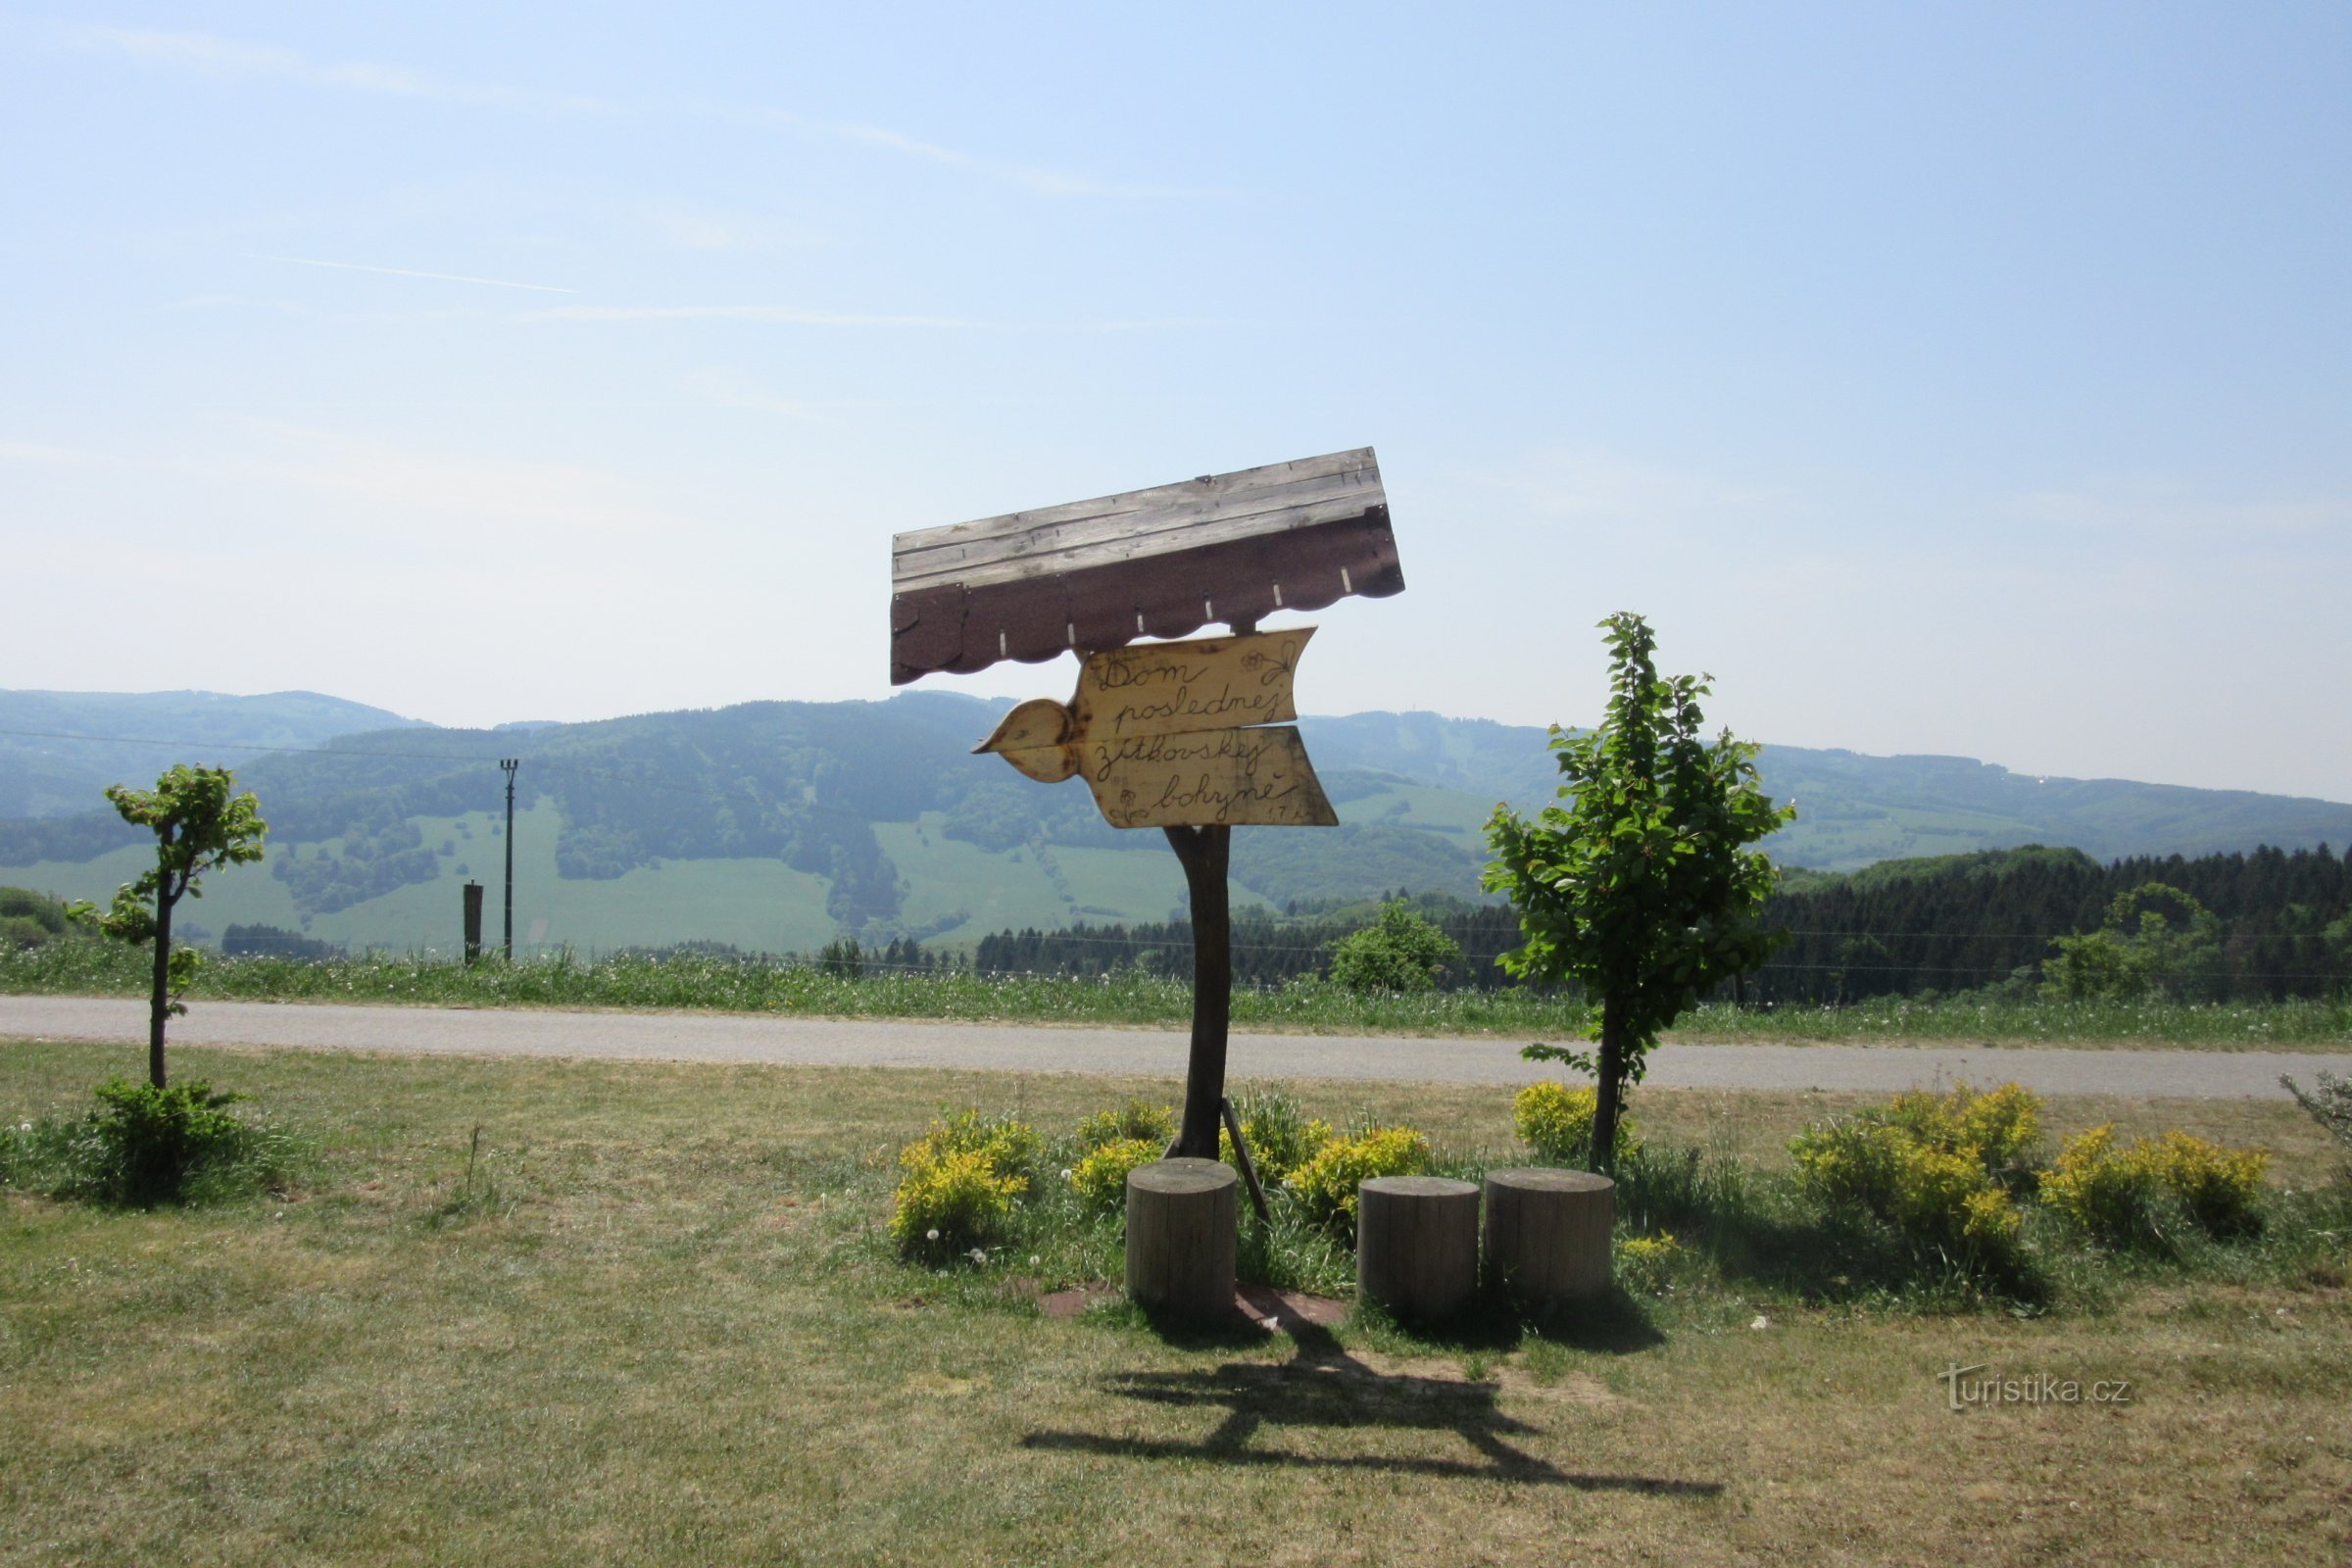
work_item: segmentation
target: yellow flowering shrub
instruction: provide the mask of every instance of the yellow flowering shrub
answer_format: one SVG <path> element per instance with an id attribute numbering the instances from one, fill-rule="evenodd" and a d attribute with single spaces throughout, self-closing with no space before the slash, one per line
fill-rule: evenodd
<path id="1" fill-rule="evenodd" d="M 901 1152 L 901 1163 L 911 1168 L 920 1150 L 932 1158 L 949 1152 L 968 1152 L 981 1154 L 999 1174 L 1024 1175 L 1036 1169 L 1042 1155 L 1044 1142 L 1032 1127 L 1012 1117 L 985 1117 L 976 1109 L 968 1109 L 935 1119 L 923 1136 Z"/>
<path id="2" fill-rule="evenodd" d="M 1662 1233 L 1653 1238 L 1632 1238 L 1618 1244 L 1616 1250 L 1616 1276 L 1628 1292 L 1656 1295 L 1665 1293 L 1673 1266 L 1685 1252 L 1672 1233 Z"/>
<path id="3" fill-rule="evenodd" d="M 1121 1139 L 1102 1143 L 1086 1152 L 1071 1169 L 1069 1178 L 1076 1195 L 1091 1207 L 1109 1208 L 1123 1202 L 1127 1175 L 1135 1168 L 1158 1160 L 1165 1149 L 1165 1140 Z"/>
<path id="4" fill-rule="evenodd" d="M 1597 1089 L 1592 1086 L 1574 1088 L 1555 1082 L 1544 1082 L 1529 1086 L 1513 1099 L 1513 1120 L 1518 1136 L 1545 1159 L 1566 1164 L 1591 1165 L 1592 1130 L 1597 1108 Z M 1631 1117 L 1621 1113 L 1617 1130 L 1617 1156 L 1622 1159 L 1639 1150 Z"/>
<path id="5" fill-rule="evenodd" d="M 1280 1184 L 1309 1161 L 1334 1137 L 1331 1125 L 1322 1119 L 1308 1117 L 1298 1102 L 1280 1091 L 1258 1090 L 1245 1093 L 1234 1106 L 1257 1173 L 1264 1183 Z M 1229 1163 L 1238 1163 L 1230 1134 L 1219 1129 L 1220 1157 Z"/>
<path id="6" fill-rule="evenodd" d="M 1080 1121 L 1076 1134 L 1079 1150 L 1086 1153 L 1107 1145 L 1130 1141 L 1154 1142 L 1163 1150 L 1176 1134 L 1173 1108 L 1131 1098 L 1122 1105 L 1092 1113 Z"/>
<path id="7" fill-rule="evenodd" d="M 1324 1224 L 1352 1226 L 1356 1211 L 1358 1184 L 1370 1178 L 1426 1173 L 1432 1152 L 1424 1135 L 1408 1127 L 1372 1127 L 1352 1137 L 1336 1136 L 1325 1142 L 1317 1152 L 1287 1179 L 1284 1185 L 1297 1193 L 1311 1217 Z"/>
<path id="8" fill-rule="evenodd" d="M 2051 1169 L 2043 1173 L 2037 1186 L 2041 1201 L 2093 1234 L 2112 1241 L 2123 1241 L 2155 1228 L 2155 1192 L 2146 1172 L 2127 1159 L 2116 1146 L 2112 1122 L 2089 1129 L 2062 1146 Z"/>
<path id="9" fill-rule="evenodd" d="M 2002 1250 L 2015 1246 L 2022 1229 L 2023 1215 L 2006 1192 L 1996 1188 L 1983 1188 L 1969 1193 L 1963 1201 L 1961 1234 L 1964 1241 L 1989 1250 Z"/>
<path id="10" fill-rule="evenodd" d="M 2100 1239 L 2116 1244 L 2162 1235 L 2168 1201 L 2202 1229 L 2219 1234 L 2250 1226 L 2269 1155 L 2262 1151 L 2230 1149 L 2177 1130 L 2156 1139 L 2137 1139 L 2128 1148 L 2119 1148 L 2110 1122 L 2069 1140 L 2039 1185 L 2043 1201 Z"/>
<path id="11" fill-rule="evenodd" d="M 1922 1240 L 1989 1257 L 2008 1253 L 2022 1234 L 2022 1216 L 1996 1175 L 2022 1156 L 2034 1135 L 2036 1101 L 2012 1085 L 1981 1097 L 1962 1085 L 1948 1098 L 1908 1092 L 1881 1110 L 1831 1122 L 1798 1135 L 1790 1144 L 1799 1188 L 1829 1207 L 1864 1210 Z M 1971 1139 L 1987 1138 L 1994 1152 Z"/>
<path id="12" fill-rule="evenodd" d="M 958 1250 L 985 1242 L 999 1234 L 1011 1215 L 1015 1200 L 1027 1190 L 1026 1178 L 1001 1173 L 984 1152 L 965 1150 L 934 1150 L 917 1143 L 902 1156 L 906 1171 L 897 1192 L 889 1230 L 903 1250 Z"/>
<path id="13" fill-rule="evenodd" d="M 2038 1137 L 2040 1099 L 2012 1081 L 1982 1095 L 1962 1080 L 1944 1097 L 1917 1089 L 1896 1095 L 1886 1109 L 1885 1120 L 1907 1131 L 1924 1144 L 1948 1151 L 1973 1150 L 1979 1162 L 1994 1175 L 2024 1167 Z"/>
<path id="14" fill-rule="evenodd" d="M 2137 1141 L 2130 1154 L 2143 1163 L 2195 1223 L 2210 1233 L 2220 1234 L 2245 1228 L 2252 1219 L 2270 1155 L 2264 1151 L 2224 1147 L 2177 1129 L 2154 1141 Z"/>
<path id="15" fill-rule="evenodd" d="M 1042 1141 L 1030 1126 L 1010 1117 L 986 1117 L 974 1108 L 935 1119 L 925 1134 L 901 1151 L 899 1161 L 905 1172 L 895 1197 L 890 1232 L 903 1249 L 961 1250 L 997 1236 L 1011 1215 L 1014 1201 L 1029 1190 L 1029 1174 L 1042 1154 Z"/>

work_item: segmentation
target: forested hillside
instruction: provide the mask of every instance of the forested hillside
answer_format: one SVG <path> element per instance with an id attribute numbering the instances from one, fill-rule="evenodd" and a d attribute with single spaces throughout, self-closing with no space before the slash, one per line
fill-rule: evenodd
<path id="1" fill-rule="evenodd" d="M 260 797 L 271 829 L 267 863 L 214 881 L 200 922 L 272 926 L 350 946 L 443 946 L 453 940 L 461 882 L 504 875 L 502 756 L 518 756 L 518 942 L 595 948 L 712 941 L 764 951 L 805 951 L 846 932 L 874 945 L 905 937 L 967 947 L 991 931 L 1152 923 L 1182 916 L 1183 880 L 1158 834 L 1109 829 L 1080 787 L 1041 785 L 971 750 L 1006 705 L 916 691 L 880 703 L 763 703 L 574 724 L 481 730 L 401 727 L 345 735 L 319 750 L 259 753 L 236 723 L 159 752 L 119 743 L 99 777 L 150 779 L 165 760 L 228 762 Z M 1960 759 L 1892 759 L 1770 747 L 1761 759 L 1767 789 L 1798 799 L 1799 821 L 1767 845 L 1783 863 L 1848 869 L 1889 857 L 2045 843 L 2079 845 L 2094 858 L 2352 843 L 2352 806 L 2117 783 L 2039 782 Z M 1397 887 L 1478 901 L 1486 819 L 1498 799 L 1526 808 L 1547 802 L 1555 774 L 1543 731 L 1413 712 L 1304 720 L 1301 728 L 1344 825 L 1334 830 L 1240 829 L 1232 858 L 1237 910 L 1351 900 Z M 93 899 L 134 874 L 140 838 L 104 807 L 93 784 L 75 813 L 0 820 L 0 880 Z M 201 728 L 207 704 L 161 709 L 154 725 Z M 1994 960 L 1975 951 L 1933 960 L 1966 968 Z"/>
<path id="2" fill-rule="evenodd" d="M 2196 937 L 2187 907 L 2169 898 L 2150 898 L 2146 908 L 2180 945 L 2172 988 L 2196 1000 L 2251 1000 L 2337 994 L 2352 978 L 2352 858 L 2325 847 L 2288 853 L 2274 849 L 2194 858 L 2132 857 L 2101 864 L 2078 851 L 2034 848 L 1881 864 L 1848 875 L 1800 880 L 1772 899 L 1765 919 L 1789 933 L 1786 944 L 1753 980 L 1760 1000 L 1827 1002 L 1891 994 L 1917 995 L 2038 981 L 2059 939 L 2107 927 L 2115 900 L 2155 884 L 2184 894 L 2214 917 L 2211 941 Z M 2135 910 L 2118 927 L 2121 936 L 2137 937 L 2141 910 Z"/>
<path id="3" fill-rule="evenodd" d="M 0 818 L 63 815 L 87 812 L 105 785 L 128 779 L 152 779 L 174 761 L 187 760 L 189 747 L 220 749 L 223 763 L 243 763 L 262 754 L 252 748 L 313 749 L 338 736 L 406 726 L 416 723 L 381 709 L 305 691 L 243 697 L 197 691 L 127 694 L 0 690 Z"/>
<path id="4" fill-rule="evenodd" d="M 2144 901 L 2163 924 L 2172 973 L 2146 977 L 2149 987 L 2191 1001 L 2261 1000 L 2342 995 L 2352 984 L 2352 859 L 2328 850 L 2096 862 L 2077 850 L 2028 849 L 1883 863 L 1853 874 L 1794 875 L 1768 904 L 1764 923 L 1785 933 L 1784 946 L 1740 989 L 1748 1001 L 1783 1004 L 1836 1003 L 1886 995 L 1923 996 L 1994 987 L 2023 992 L 2040 986 L 2063 939 L 2106 928 L 2114 901 L 2155 884 L 2186 895 L 2213 917 L 2210 938 L 2199 936 L 2188 906 L 2165 896 Z M 1181 921 L 997 932 L 978 943 L 974 962 L 985 972 L 1058 972 L 1088 977 L 1124 968 L 1180 978 L 1191 973 L 1191 927 Z M 1270 984 L 1325 969 L 1331 945 L 1376 918 L 1377 906 L 1360 902 L 1250 912 L 1233 922 L 1234 973 L 1245 983 Z M 1509 981 L 1493 960 L 1521 941 L 1515 913 L 1506 906 L 1421 895 L 1411 905 L 1460 946 L 1464 958 L 1440 977 L 1443 987 L 1494 987 Z M 2118 935 L 2127 942 L 2141 937 L 2136 910 Z"/>

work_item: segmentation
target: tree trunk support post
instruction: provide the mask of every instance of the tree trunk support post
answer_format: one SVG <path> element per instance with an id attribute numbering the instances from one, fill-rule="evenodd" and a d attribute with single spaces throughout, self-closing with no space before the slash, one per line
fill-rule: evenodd
<path id="1" fill-rule="evenodd" d="M 1183 1120 L 1173 1152 L 1178 1156 L 1216 1160 L 1228 1044 L 1232 977 L 1228 876 L 1231 831 L 1228 826 L 1169 826 L 1163 830 L 1184 867 L 1190 895 L 1195 953 L 1194 1010 Z"/>
<path id="2" fill-rule="evenodd" d="M 1621 1111 L 1625 1058 L 1621 1004 L 1613 995 L 1603 1001 L 1601 1039 L 1599 1043 L 1595 1110 L 1592 1128 L 1592 1162 L 1598 1171 L 1613 1172 Z"/>
<path id="3" fill-rule="evenodd" d="M 170 988 L 170 965 L 172 911 L 180 891 L 173 886 L 173 872 L 165 871 L 159 883 L 156 898 L 149 1038 L 149 1075 L 151 1086 L 158 1090 L 167 1089 L 166 1033 L 171 1003 Z"/>

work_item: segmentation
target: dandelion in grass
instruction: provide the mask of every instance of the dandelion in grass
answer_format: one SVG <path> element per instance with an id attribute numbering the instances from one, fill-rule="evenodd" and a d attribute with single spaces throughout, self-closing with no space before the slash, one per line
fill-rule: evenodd
<path id="1" fill-rule="evenodd" d="M 987 1256 L 985 1250 L 976 1247 L 971 1250 L 969 1254 L 971 1261 L 977 1264 L 986 1264 Z"/>
<path id="2" fill-rule="evenodd" d="M 926 1231 L 926 1241 L 936 1243 L 940 1238 L 940 1231 L 936 1228 L 931 1228 Z"/>

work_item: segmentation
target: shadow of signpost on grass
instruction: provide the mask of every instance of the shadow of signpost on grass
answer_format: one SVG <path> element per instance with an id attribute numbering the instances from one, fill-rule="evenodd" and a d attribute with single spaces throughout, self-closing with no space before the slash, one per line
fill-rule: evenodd
<path id="1" fill-rule="evenodd" d="M 1045 1429 L 1023 1437 L 1025 1448 L 1148 1459 L 1192 1459 L 1230 1464 L 1375 1470 L 1401 1474 L 1488 1479 L 1587 1490 L 1710 1497 L 1724 1491 L 1721 1482 L 1566 1471 L 1509 1442 L 1543 1431 L 1499 1410 L 1496 1384 L 1380 1372 L 1348 1353 L 1328 1329 L 1312 1322 L 1286 1324 L 1298 1352 L 1286 1363 L 1231 1362 L 1198 1371 L 1125 1373 L 1103 1380 L 1110 1395 L 1160 1406 L 1221 1408 L 1226 1415 L 1207 1436 L 1190 1443 Z M 1461 1459 L 1406 1454 L 1316 1454 L 1251 1446 L 1262 1428 L 1453 1433 L 1477 1455 Z"/>

